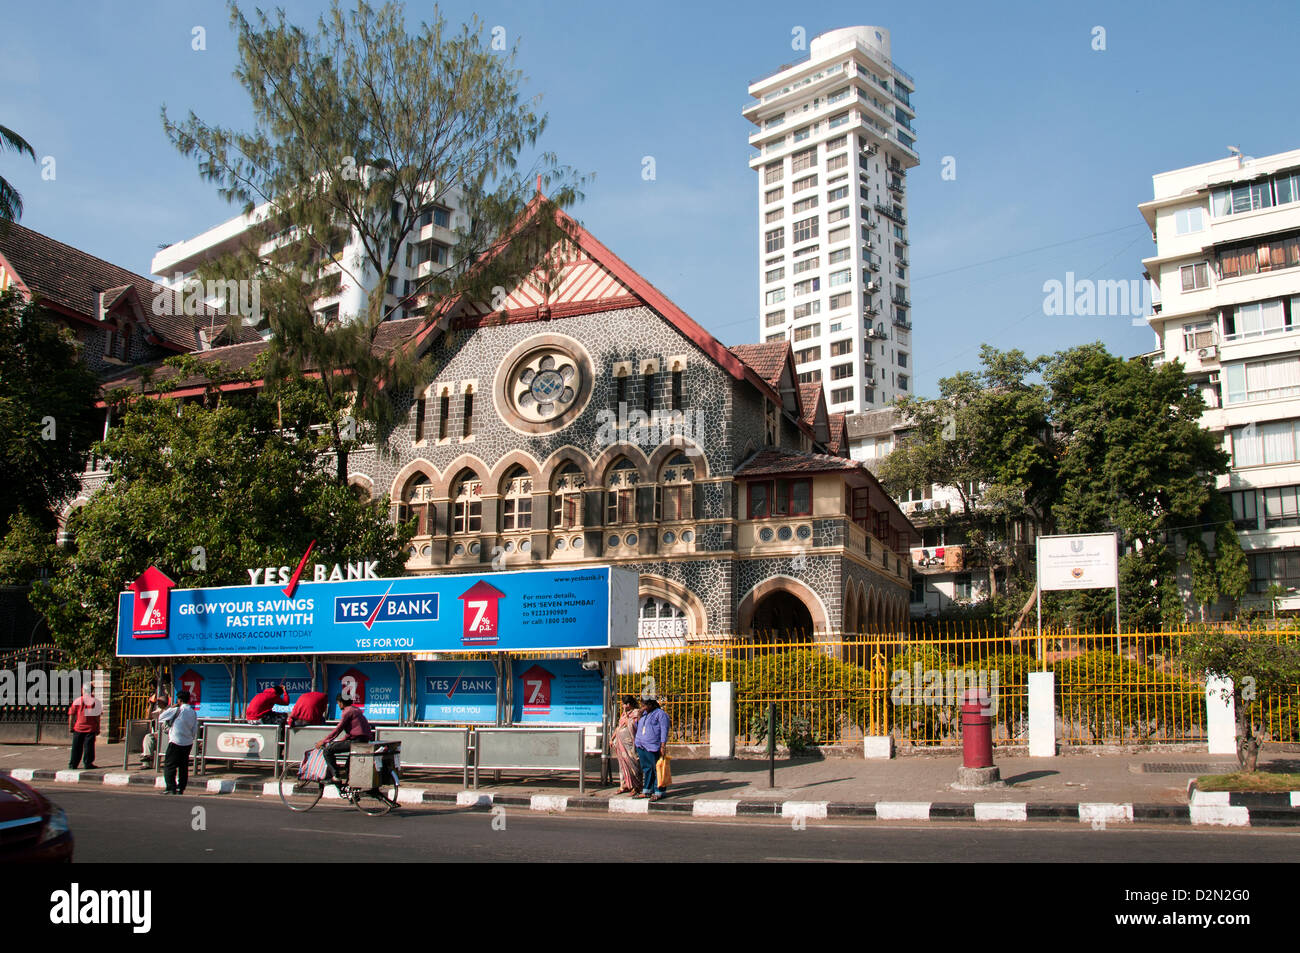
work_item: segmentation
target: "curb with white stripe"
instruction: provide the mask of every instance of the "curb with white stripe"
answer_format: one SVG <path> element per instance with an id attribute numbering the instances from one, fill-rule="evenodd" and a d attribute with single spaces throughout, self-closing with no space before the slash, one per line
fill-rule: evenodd
<path id="1" fill-rule="evenodd" d="M 1094 827 L 1141 822 L 1167 822 L 1211 826 L 1245 827 L 1263 824 L 1300 826 L 1300 791 L 1253 794 L 1201 791 L 1192 786 L 1188 805 L 1115 803 L 1059 803 L 995 802 L 955 803 L 885 801 L 856 803 L 813 801 L 751 801 L 705 798 L 654 803 L 645 799 L 608 798 L 603 809 L 599 799 L 543 794 L 527 796 L 465 790 L 451 794 L 420 787 L 401 787 L 396 794 L 400 803 L 411 805 L 443 802 L 470 809 L 490 809 L 496 804 L 510 804 L 538 812 L 571 813 L 580 808 L 612 814 L 637 815 L 683 813 L 706 818 L 734 818 L 741 815 L 823 820 L 829 818 L 859 817 L 890 821 L 972 820 L 976 822 L 1016 822 L 1058 820 L 1092 823 Z M 166 784 L 161 776 L 109 772 L 102 775 L 83 770 L 14 768 L 0 773 L 28 783 L 39 781 L 119 787 L 148 785 L 161 790 Z M 209 794 L 251 793 L 265 797 L 278 796 L 278 783 L 207 779 L 203 789 Z M 323 791 L 326 799 L 339 800 L 340 794 L 332 786 Z"/>

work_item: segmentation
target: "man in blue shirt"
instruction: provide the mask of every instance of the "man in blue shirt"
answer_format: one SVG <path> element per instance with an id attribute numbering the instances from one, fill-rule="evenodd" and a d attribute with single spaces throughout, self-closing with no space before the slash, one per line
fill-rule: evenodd
<path id="1" fill-rule="evenodd" d="M 187 691 L 179 691 L 177 695 L 178 705 L 168 709 L 159 716 L 159 724 L 169 727 L 169 741 L 164 758 L 164 773 L 165 787 L 162 793 L 176 795 L 183 794 L 187 785 L 190 753 L 197 734 L 197 715 L 189 703 L 191 694 Z"/>
<path id="2" fill-rule="evenodd" d="M 644 778 L 643 792 L 635 797 L 657 801 L 664 795 L 658 785 L 656 765 L 663 753 L 668 739 L 669 719 L 654 697 L 643 697 L 643 712 L 636 724 L 636 750 Z"/>

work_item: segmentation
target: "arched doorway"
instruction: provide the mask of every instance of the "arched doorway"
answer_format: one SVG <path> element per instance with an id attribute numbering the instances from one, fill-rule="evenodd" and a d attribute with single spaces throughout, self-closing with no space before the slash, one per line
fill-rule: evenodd
<path id="1" fill-rule="evenodd" d="M 751 625 L 756 638 L 772 642 L 792 642 L 812 639 L 814 628 L 812 616 L 807 606 L 794 593 L 784 590 L 776 590 L 762 597 L 756 604 Z"/>

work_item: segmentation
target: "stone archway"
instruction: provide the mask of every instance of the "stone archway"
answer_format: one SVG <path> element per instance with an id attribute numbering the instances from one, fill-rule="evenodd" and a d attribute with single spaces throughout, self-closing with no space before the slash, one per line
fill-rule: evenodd
<path id="1" fill-rule="evenodd" d="M 756 586 L 741 599 L 736 612 L 736 629 L 740 634 L 754 636 L 760 631 L 775 634 L 781 640 L 798 641 L 811 640 L 815 634 L 828 632 L 830 628 L 828 614 L 820 598 L 801 581 L 787 576 L 778 576 L 768 579 Z"/>

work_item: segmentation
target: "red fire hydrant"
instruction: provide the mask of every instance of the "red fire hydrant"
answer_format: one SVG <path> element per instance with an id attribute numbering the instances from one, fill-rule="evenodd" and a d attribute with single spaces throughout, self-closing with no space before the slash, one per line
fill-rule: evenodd
<path id="1" fill-rule="evenodd" d="M 963 747 L 963 767 L 968 768 L 988 768 L 993 766 L 992 745 L 992 716 L 986 713 L 989 709 L 989 700 L 986 691 L 980 688 L 971 688 L 964 691 L 961 709 L 962 741 Z"/>

